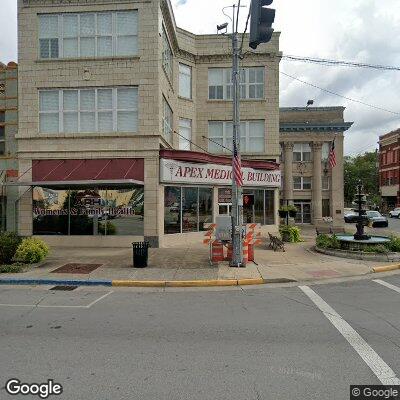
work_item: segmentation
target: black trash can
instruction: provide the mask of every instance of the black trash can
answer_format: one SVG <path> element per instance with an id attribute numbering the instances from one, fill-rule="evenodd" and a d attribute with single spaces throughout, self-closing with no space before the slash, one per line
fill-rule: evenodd
<path id="1" fill-rule="evenodd" d="M 134 268 L 144 268 L 148 266 L 148 249 L 150 246 L 148 242 L 134 242 L 133 244 L 132 242 L 133 250 L 133 264 Z"/>

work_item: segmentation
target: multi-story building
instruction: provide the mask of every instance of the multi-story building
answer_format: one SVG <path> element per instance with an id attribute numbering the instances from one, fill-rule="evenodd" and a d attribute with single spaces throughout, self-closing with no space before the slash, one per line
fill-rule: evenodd
<path id="1" fill-rule="evenodd" d="M 297 206 L 298 212 L 296 218 L 296 223 L 312 223 L 318 226 L 322 221 L 323 217 L 332 217 L 334 225 L 339 226 L 343 225 L 344 192 L 343 187 L 343 148 L 344 132 L 351 127 L 352 122 L 344 122 L 344 107 L 310 107 L 302 108 L 280 108 L 280 138 L 282 151 L 281 156 L 281 168 L 283 175 L 283 180 L 281 197 L 283 204 L 288 202 Z M 328 159 L 333 140 L 337 166 L 331 168 Z"/>
<path id="2" fill-rule="evenodd" d="M 383 202 L 383 209 L 390 209 L 400 206 L 400 129 L 397 130 L 390 132 L 379 137 L 379 164 L 380 190 Z"/>
<path id="3" fill-rule="evenodd" d="M 17 199 L 17 189 L 5 186 L 5 184 L 12 179 L 16 173 L 17 168 L 16 153 L 16 141 L 15 137 L 18 129 L 18 107 L 17 84 L 17 64 L 11 62 L 6 65 L 0 63 L 0 231 L 15 229 L 15 202 Z"/>
<path id="4" fill-rule="evenodd" d="M 18 187 L 19 233 L 23 235 L 44 235 L 50 244 L 123 246 L 135 240 L 149 240 L 153 246 L 166 245 L 177 237 L 198 239 L 219 214 L 229 213 L 231 173 L 229 153 L 232 143 L 232 108 L 231 43 L 228 36 L 195 35 L 177 27 L 169 0 L 133 1 L 117 0 L 18 0 L 19 62 L 19 130 L 18 135 L 19 177 L 13 184 Z M 279 34 L 275 33 L 271 42 L 246 55 L 241 63 L 241 145 L 243 156 L 245 193 L 253 195 L 254 203 L 244 208 L 245 221 L 276 227 L 280 184 L 279 153 Z"/>

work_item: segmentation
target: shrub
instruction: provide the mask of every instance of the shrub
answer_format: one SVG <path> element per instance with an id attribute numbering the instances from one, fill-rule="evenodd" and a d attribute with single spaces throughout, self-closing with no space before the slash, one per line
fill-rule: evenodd
<path id="1" fill-rule="evenodd" d="M 18 273 L 23 272 L 23 266 L 19 264 L 13 264 L 9 265 L 1 265 L 0 268 L 0 273 Z"/>
<path id="2" fill-rule="evenodd" d="M 322 234 L 318 235 L 316 239 L 316 243 L 317 247 L 329 249 L 340 249 L 340 243 L 335 235 L 329 236 L 331 235 Z"/>
<path id="3" fill-rule="evenodd" d="M 108 235 L 115 235 L 116 233 L 116 229 L 115 225 L 108 221 L 105 223 L 100 223 L 99 226 L 99 232 L 103 235 L 105 235 L 105 233 Z M 105 232 L 105 227 L 107 227 L 107 232 Z"/>
<path id="4" fill-rule="evenodd" d="M 287 225 L 289 226 L 283 225 L 279 226 L 279 231 L 283 241 L 285 236 L 286 237 L 287 237 L 289 242 L 294 243 L 298 243 L 302 241 L 301 236 L 300 237 L 301 232 L 299 228 L 295 226 Z"/>
<path id="5" fill-rule="evenodd" d="M 21 238 L 14 233 L 10 232 L 7 232 L 0 234 L 0 264 L 10 264 L 15 254 L 17 249 L 21 242 Z"/>
<path id="6" fill-rule="evenodd" d="M 21 262 L 30 264 L 33 263 L 37 263 L 45 259 L 49 252 L 49 248 L 46 243 L 42 240 L 37 238 L 25 238 L 19 246 L 17 250 L 15 255 L 15 259 Z"/>
<path id="7" fill-rule="evenodd" d="M 385 254 L 389 251 L 387 247 L 383 245 L 376 245 L 374 246 L 368 246 L 363 249 L 364 252 L 370 253 Z"/>
<path id="8" fill-rule="evenodd" d="M 385 244 L 386 248 L 392 252 L 400 252 L 400 237 L 398 237 L 394 235 L 393 234 L 390 238 L 390 242 L 389 242 Z"/>

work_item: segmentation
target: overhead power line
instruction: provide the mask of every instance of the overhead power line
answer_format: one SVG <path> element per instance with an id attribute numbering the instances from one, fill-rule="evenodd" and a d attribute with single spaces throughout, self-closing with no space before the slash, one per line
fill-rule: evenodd
<path id="1" fill-rule="evenodd" d="M 349 101 L 373 108 L 378 110 L 383 111 L 390 113 L 394 115 L 400 115 L 400 112 L 397 112 L 390 110 L 377 106 L 363 102 L 363 101 L 351 98 L 347 96 L 342 95 L 325 88 L 320 87 L 312 83 L 305 81 L 294 76 L 286 73 L 282 71 L 279 71 L 279 73 L 292 79 L 300 82 L 304 84 L 320 90 L 327 93 L 344 99 Z M 275 68 L 268 67 L 267 68 L 273 69 Z"/>
<path id="2" fill-rule="evenodd" d="M 365 68 L 370 69 L 396 71 L 400 71 L 400 67 L 394 66 L 383 65 L 367 63 L 358 62 L 341 60 L 327 59 L 312 57 L 300 56 L 284 54 L 282 55 L 277 55 L 276 57 L 291 61 L 297 61 L 317 64 L 329 66 L 344 66 L 358 68 Z"/>

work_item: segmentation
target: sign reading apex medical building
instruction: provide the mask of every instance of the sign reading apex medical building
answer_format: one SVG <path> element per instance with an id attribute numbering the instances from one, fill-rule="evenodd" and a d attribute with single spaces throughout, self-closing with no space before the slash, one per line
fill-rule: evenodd
<path id="1" fill-rule="evenodd" d="M 211 164 L 190 163 L 169 159 L 164 159 L 160 158 L 160 181 L 163 183 L 175 183 L 228 185 L 232 185 L 232 167 L 227 165 Z M 281 172 L 278 170 L 259 170 L 246 167 L 242 168 L 243 180 L 245 186 L 254 187 L 281 187 Z"/>

